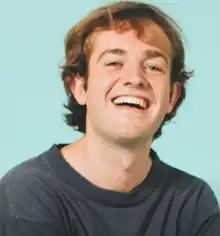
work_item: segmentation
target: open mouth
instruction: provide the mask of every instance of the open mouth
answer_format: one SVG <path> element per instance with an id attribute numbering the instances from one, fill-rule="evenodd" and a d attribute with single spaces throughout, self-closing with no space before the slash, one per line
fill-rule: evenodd
<path id="1" fill-rule="evenodd" d="M 132 97 L 126 96 L 120 96 L 122 97 L 118 97 L 112 100 L 113 104 L 119 107 L 124 108 L 129 108 L 139 110 L 144 110 L 148 108 L 149 106 L 149 101 L 147 99 L 143 98 Z"/>
<path id="2" fill-rule="evenodd" d="M 123 103 L 115 104 L 116 106 L 121 107 L 133 108 L 134 110 L 134 108 L 139 110 L 143 110 L 146 108 L 144 108 L 138 104 L 126 103 L 127 102 Z"/>

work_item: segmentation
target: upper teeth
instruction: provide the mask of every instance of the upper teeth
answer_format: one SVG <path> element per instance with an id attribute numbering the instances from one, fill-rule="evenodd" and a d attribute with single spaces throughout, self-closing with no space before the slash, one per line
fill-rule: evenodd
<path id="1" fill-rule="evenodd" d="M 146 100 L 140 98 L 134 97 L 123 96 L 119 97 L 114 100 L 114 104 L 131 104 L 138 105 L 143 108 L 145 109 L 147 106 Z"/>

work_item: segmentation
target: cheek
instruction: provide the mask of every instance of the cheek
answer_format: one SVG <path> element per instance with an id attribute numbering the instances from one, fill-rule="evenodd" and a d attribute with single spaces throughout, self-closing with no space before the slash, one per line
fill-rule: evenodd
<path id="1" fill-rule="evenodd" d="M 170 100 L 170 82 L 164 78 L 158 78 L 158 81 L 154 80 L 152 83 L 153 93 L 154 91 L 155 98 L 157 101 L 158 102 L 162 104 L 168 104 Z"/>
<path id="2" fill-rule="evenodd" d="M 92 77 L 91 75 L 88 79 L 87 97 L 87 104 L 88 110 L 95 110 L 95 112 L 99 112 L 99 110 L 103 109 L 103 105 L 105 101 L 106 92 L 108 87 L 108 85 L 105 79 L 99 75 L 92 74 L 94 75 Z"/>
<path id="3" fill-rule="evenodd" d="M 92 82 L 91 83 L 91 87 L 93 91 L 96 91 L 99 96 L 102 100 L 107 98 L 117 83 L 120 77 L 118 74 L 119 73 L 111 73 L 113 72 L 106 73 L 106 71 L 100 71 L 99 73 L 93 74 Z"/>

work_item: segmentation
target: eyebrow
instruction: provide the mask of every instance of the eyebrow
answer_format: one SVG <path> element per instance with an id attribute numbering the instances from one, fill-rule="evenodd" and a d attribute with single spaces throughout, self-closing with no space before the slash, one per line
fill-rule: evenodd
<path id="1" fill-rule="evenodd" d="M 169 64 L 169 61 L 168 56 L 167 56 L 163 53 L 160 51 L 149 49 L 151 50 L 147 50 L 144 52 L 144 56 L 148 59 L 156 58 L 160 57 L 163 58 L 166 63 Z M 116 55 L 123 56 L 127 54 L 127 51 L 123 49 L 118 48 L 115 48 L 111 49 L 107 49 L 105 50 L 99 55 L 98 60 L 99 61 L 107 54 L 112 54 Z"/>
<path id="2" fill-rule="evenodd" d="M 107 49 L 105 50 L 99 55 L 98 60 L 99 61 L 107 54 L 111 54 L 118 55 L 123 56 L 121 55 L 125 55 L 128 53 L 124 50 L 119 48 L 114 48 L 112 49 Z"/>
<path id="3" fill-rule="evenodd" d="M 167 56 L 163 53 L 159 51 L 155 50 L 148 50 L 145 52 L 146 56 L 147 59 L 158 58 L 158 57 L 163 58 L 167 65 L 168 63 L 169 65 L 169 61 L 168 56 Z"/>

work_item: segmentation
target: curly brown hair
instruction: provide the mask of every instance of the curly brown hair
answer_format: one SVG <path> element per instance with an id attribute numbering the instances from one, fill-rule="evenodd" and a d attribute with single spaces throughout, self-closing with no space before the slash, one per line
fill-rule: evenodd
<path id="1" fill-rule="evenodd" d="M 98 8 L 90 13 L 87 17 L 82 20 L 69 30 L 65 40 L 65 58 L 64 63 L 62 66 L 62 78 L 66 92 L 68 96 L 68 100 L 64 107 L 67 108 L 69 112 L 65 116 L 65 120 L 68 125 L 81 132 L 86 133 L 86 106 L 79 105 L 74 96 L 70 91 L 70 82 L 74 79 L 76 75 L 79 75 L 85 79 L 85 89 L 87 89 L 88 67 L 88 63 L 92 50 L 94 34 L 96 32 L 113 29 L 119 32 L 123 32 L 129 29 L 133 29 L 139 38 L 144 38 L 144 27 L 148 21 L 152 21 L 161 27 L 171 42 L 172 48 L 171 84 L 177 81 L 180 85 L 180 92 L 181 94 L 172 112 L 166 115 L 160 127 L 154 135 L 154 139 L 158 138 L 162 132 L 162 126 L 173 118 L 186 96 L 186 83 L 194 73 L 191 71 L 186 71 L 185 64 L 185 56 L 184 47 L 181 35 L 181 29 L 172 19 L 158 8 L 150 4 L 139 2 L 127 1 L 123 1 Z"/>

